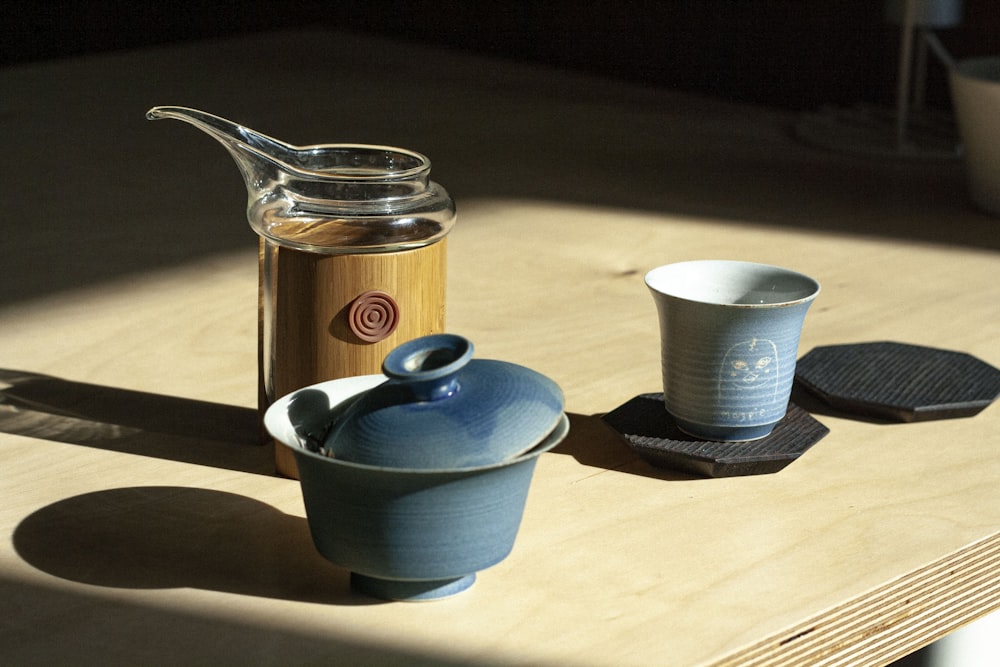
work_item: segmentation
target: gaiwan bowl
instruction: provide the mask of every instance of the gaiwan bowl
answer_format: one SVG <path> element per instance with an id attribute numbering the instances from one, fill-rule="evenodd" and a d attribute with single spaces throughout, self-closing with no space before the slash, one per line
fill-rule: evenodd
<path id="1" fill-rule="evenodd" d="M 309 526 L 316 549 L 328 560 L 349 570 L 353 589 L 381 599 L 414 601 L 438 599 L 456 594 L 474 584 L 477 573 L 503 560 L 512 551 L 538 456 L 556 446 L 568 434 L 569 421 L 561 409 L 544 435 L 532 439 L 526 452 L 521 444 L 489 445 L 494 456 L 487 461 L 458 458 L 452 466 L 434 459 L 449 448 L 433 447 L 432 465 L 417 465 L 405 456 L 393 464 L 367 462 L 366 448 L 337 442 L 365 436 L 343 430 L 342 425 L 357 418 L 360 404 L 371 403 L 373 397 L 398 379 L 388 375 L 377 374 L 333 380 L 304 388 L 275 401 L 265 414 L 264 425 L 280 446 L 290 447 L 296 461 Z M 428 410 L 426 397 L 387 407 L 381 398 L 374 399 L 375 409 Z M 341 444 L 345 453 L 363 460 L 350 460 L 336 456 Z M 405 448 L 409 442 L 404 432 L 396 444 Z M 454 438 L 465 438 L 461 427 L 454 427 Z M 434 438 L 445 437 L 439 429 Z"/>

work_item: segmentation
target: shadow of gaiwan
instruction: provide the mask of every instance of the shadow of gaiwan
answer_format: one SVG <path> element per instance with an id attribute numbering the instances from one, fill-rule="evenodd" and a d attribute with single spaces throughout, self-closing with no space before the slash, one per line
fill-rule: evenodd
<path id="1" fill-rule="evenodd" d="M 116 588 L 157 589 L 189 587 L 263 597 L 307 602 L 356 605 L 377 602 L 349 591 L 348 572 L 330 563 L 315 551 L 305 519 L 280 512 L 270 505 L 236 494 L 196 488 L 153 486 L 111 489 L 70 497 L 37 510 L 20 522 L 13 535 L 15 550 L 27 563 L 51 575 L 86 584 Z"/>

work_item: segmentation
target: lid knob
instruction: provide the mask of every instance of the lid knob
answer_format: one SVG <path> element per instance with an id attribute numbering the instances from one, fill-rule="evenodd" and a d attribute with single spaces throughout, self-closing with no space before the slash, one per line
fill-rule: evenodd
<path id="1" fill-rule="evenodd" d="M 412 340 L 400 345 L 388 354 L 383 363 L 383 373 L 392 380 L 405 384 L 418 401 L 434 401 L 449 397 L 459 390 L 458 380 L 456 375 L 469 361 L 473 357 L 474 346 L 468 339 L 452 334 L 436 334 Z"/>

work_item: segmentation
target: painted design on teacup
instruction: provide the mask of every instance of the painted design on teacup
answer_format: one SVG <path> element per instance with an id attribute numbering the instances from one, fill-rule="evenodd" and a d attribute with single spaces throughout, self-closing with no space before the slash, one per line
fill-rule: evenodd
<path id="1" fill-rule="evenodd" d="M 719 399 L 725 404 L 727 397 L 737 400 L 745 400 L 754 395 L 759 398 L 767 393 L 771 393 L 771 400 L 777 397 L 778 387 L 779 364 L 777 348 L 772 340 L 760 338 L 754 338 L 734 344 L 727 351 L 721 367 L 719 383 Z"/>

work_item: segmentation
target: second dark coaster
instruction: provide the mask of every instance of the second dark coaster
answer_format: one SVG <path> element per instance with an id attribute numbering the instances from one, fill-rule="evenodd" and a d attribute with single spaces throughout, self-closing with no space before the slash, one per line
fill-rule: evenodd
<path id="1" fill-rule="evenodd" d="M 650 463 L 657 466 L 710 477 L 728 477 L 774 473 L 784 468 L 827 434 L 830 430 L 793 403 L 789 404 L 786 416 L 767 437 L 748 442 L 717 442 L 701 440 L 680 431 L 664 407 L 662 393 L 650 393 L 637 396 L 604 416 L 603 420 L 623 436 L 634 451 Z"/>
<path id="2" fill-rule="evenodd" d="M 832 407 L 847 414 L 906 422 L 973 416 L 990 404 L 1000 393 L 1000 370 L 966 353 L 894 342 L 872 342 L 816 347 L 797 361 L 795 381 Z"/>

